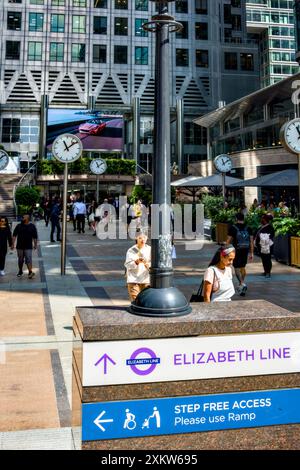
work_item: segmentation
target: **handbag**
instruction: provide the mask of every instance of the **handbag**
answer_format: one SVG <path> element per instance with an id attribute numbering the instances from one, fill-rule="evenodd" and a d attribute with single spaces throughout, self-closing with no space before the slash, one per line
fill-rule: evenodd
<path id="1" fill-rule="evenodd" d="M 203 279 L 196 294 L 192 294 L 190 301 L 191 303 L 198 302 L 204 302 L 204 297 L 202 293 L 204 285 L 204 279 Z M 213 268 L 214 274 L 214 275 L 210 299 L 212 298 L 212 294 L 218 290 L 219 289 L 213 290 L 213 289 L 215 282 L 215 278 L 217 277 L 214 269 Z"/>

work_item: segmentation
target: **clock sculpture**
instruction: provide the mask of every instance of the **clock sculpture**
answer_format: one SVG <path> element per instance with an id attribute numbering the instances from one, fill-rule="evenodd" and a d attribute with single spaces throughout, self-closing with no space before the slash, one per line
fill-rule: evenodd
<path id="1" fill-rule="evenodd" d="M 0 150 L 0 171 L 4 170 L 7 167 L 9 163 L 9 157 L 7 153 L 3 150 Z"/>
<path id="2" fill-rule="evenodd" d="M 214 164 L 216 169 L 221 172 L 222 176 L 222 192 L 224 204 L 224 208 L 225 206 L 226 191 L 225 182 L 225 177 L 226 173 L 230 171 L 232 168 L 232 161 L 230 157 L 226 154 L 222 154 L 217 156 L 214 160 Z"/>
<path id="3" fill-rule="evenodd" d="M 97 159 L 93 159 L 90 164 L 90 168 L 91 172 L 97 175 L 96 195 L 96 200 L 99 201 L 99 175 L 103 174 L 107 169 L 107 164 L 105 160 L 99 158 Z"/>
<path id="4" fill-rule="evenodd" d="M 75 135 L 66 133 L 58 136 L 54 141 L 52 145 L 52 152 L 55 158 L 59 161 L 65 164 L 64 172 L 63 195 L 62 222 L 61 251 L 61 275 L 65 275 L 66 257 L 66 240 L 67 218 L 67 202 L 68 180 L 68 164 L 73 162 L 80 158 L 82 153 L 82 143 L 80 139 Z"/>
<path id="5" fill-rule="evenodd" d="M 292 120 L 285 123 L 282 127 L 280 131 L 280 140 L 284 148 L 289 152 L 298 155 L 298 189 L 299 193 L 298 204 L 298 212 L 300 212 L 300 118 L 296 118 Z"/>

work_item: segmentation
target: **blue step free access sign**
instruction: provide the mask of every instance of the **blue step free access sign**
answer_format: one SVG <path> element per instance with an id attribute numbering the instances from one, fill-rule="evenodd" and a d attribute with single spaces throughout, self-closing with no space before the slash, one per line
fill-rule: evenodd
<path id="1" fill-rule="evenodd" d="M 284 390 L 261 391 L 182 397 L 162 398 L 141 400 L 95 403 L 82 404 L 82 441 L 164 435 L 255 427 L 300 423 L 300 389 L 282 389 Z"/>

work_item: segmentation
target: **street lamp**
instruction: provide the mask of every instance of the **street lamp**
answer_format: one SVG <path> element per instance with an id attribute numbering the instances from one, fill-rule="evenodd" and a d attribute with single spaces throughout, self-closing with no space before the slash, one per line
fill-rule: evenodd
<path id="1" fill-rule="evenodd" d="M 169 56 L 170 47 L 169 40 L 169 33 L 182 30 L 182 25 L 176 21 L 168 12 L 168 5 L 172 0 L 150 0 L 157 2 L 158 14 L 152 17 L 151 21 L 142 26 L 147 31 L 156 33 L 155 66 L 155 101 L 154 124 L 153 191 L 153 207 L 159 207 L 161 212 L 158 224 L 156 236 L 152 237 L 151 246 L 151 267 L 150 271 L 151 287 L 143 290 L 131 305 L 130 309 L 131 313 L 144 316 L 163 317 L 172 317 L 185 315 L 191 313 L 191 308 L 185 297 L 178 289 L 173 286 L 172 249 L 172 236 L 170 224 L 171 191 L 170 170 L 171 155 L 170 138 L 170 103 Z M 152 222 L 154 218 L 152 209 Z"/>

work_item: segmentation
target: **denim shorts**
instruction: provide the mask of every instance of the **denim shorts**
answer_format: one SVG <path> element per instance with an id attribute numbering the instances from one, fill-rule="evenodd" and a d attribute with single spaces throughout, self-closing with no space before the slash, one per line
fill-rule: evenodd
<path id="1" fill-rule="evenodd" d="M 32 249 L 28 249 L 24 250 L 20 249 L 17 249 L 17 253 L 19 261 L 25 262 L 28 266 L 28 264 L 32 264 Z"/>

